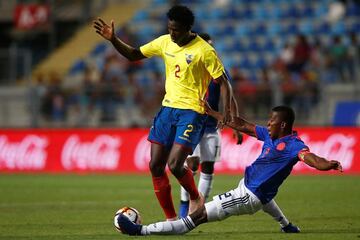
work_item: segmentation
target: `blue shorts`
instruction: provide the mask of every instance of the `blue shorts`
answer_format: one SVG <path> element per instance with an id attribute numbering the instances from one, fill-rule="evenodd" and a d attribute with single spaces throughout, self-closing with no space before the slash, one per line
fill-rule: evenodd
<path id="1" fill-rule="evenodd" d="M 191 153 L 200 141 L 204 132 L 204 128 L 207 117 L 207 115 L 198 113 L 192 110 L 171 108 L 172 107 L 162 107 L 155 117 L 153 122 L 153 126 L 151 127 L 148 139 L 151 142 L 160 144 L 165 146 L 170 149 L 174 143 L 177 143 L 191 149 Z"/>

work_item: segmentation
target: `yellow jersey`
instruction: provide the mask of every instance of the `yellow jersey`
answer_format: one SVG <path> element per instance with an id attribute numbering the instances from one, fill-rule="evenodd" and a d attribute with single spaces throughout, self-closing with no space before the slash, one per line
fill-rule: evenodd
<path id="1" fill-rule="evenodd" d="M 214 48 L 200 37 L 198 36 L 187 44 L 181 47 L 172 41 L 169 34 L 160 37 L 140 47 L 140 50 L 145 57 L 159 56 L 162 57 L 165 63 L 166 78 L 165 85 L 165 89 L 166 93 L 161 105 L 179 109 L 190 109 L 200 113 L 204 113 L 204 109 L 201 105 L 200 100 L 204 98 L 210 81 L 219 77 L 223 74 L 224 70 L 223 65 L 219 59 Z"/>

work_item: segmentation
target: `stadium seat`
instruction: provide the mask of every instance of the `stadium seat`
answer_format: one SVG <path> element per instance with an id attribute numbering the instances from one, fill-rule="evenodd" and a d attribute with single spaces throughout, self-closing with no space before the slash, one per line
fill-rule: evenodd
<path id="1" fill-rule="evenodd" d="M 344 34 L 346 33 L 346 29 L 345 25 L 343 21 L 339 21 L 331 25 L 331 33 L 334 35 L 339 35 Z"/>
<path id="2" fill-rule="evenodd" d="M 222 25 L 222 30 L 223 32 L 222 31 L 223 36 L 233 36 L 234 34 L 234 26 L 230 24 L 224 24 L 226 25 Z"/>
<path id="3" fill-rule="evenodd" d="M 306 35 L 310 35 L 313 34 L 313 28 L 314 24 L 311 20 L 308 20 L 300 22 L 299 27 L 299 32 Z"/>
<path id="4" fill-rule="evenodd" d="M 236 41 L 235 41 L 233 45 L 233 49 L 235 52 L 239 52 L 242 53 L 247 51 L 247 43 L 245 43 L 245 41 L 238 40 Z"/>
<path id="5" fill-rule="evenodd" d="M 92 57 L 95 57 L 101 54 L 105 53 L 106 50 L 108 45 L 106 42 L 101 42 L 97 44 L 90 53 L 91 58 Z"/>
<path id="6" fill-rule="evenodd" d="M 267 65 L 267 63 L 265 59 L 261 56 L 254 62 L 253 67 L 256 68 L 258 70 L 260 70 L 266 67 Z"/>
<path id="7" fill-rule="evenodd" d="M 144 21 L 148 20 L 149 14 L 148 16 L 148 12 L 144 10 L 141 10 L 137 12 L 134 16 L 132 20 L 135 22 Z"/>
<path id="8" fill-rule="evenodd" d="M 269 15 L 268 16 L 268 11 L 263 5 L 259 4 L 255 7 L 255 8 L 253 12 L 254 19 L 253 17 L 253 19 L 257 21 L 263 21 L 267 19 L 268 19 Z"/>
<path id="9" fill-rule="evenodd" d="M 223 63 L 225 68 L 229 70 L 233 67 L 236 66 L 236 62 L 234 58 L 230 55 L 226 54 L 222 57 L 221 56 L 221 60 Z"/>
<path id="10" fill-rule="evenodd" d="M 253 32 L 254 35 L 265 35 L 267 31 L 267 28 L 265 24 L 263 23 L 259 23 L 255 25 L 252 32 Z"/>
<path id="11" fill-rule="evenodd" d="M 358 34 L 359 36 L 360 30 L 360 22 L 355 22 L 351 25 L 350 30 L 352 32 L 354 32 Z"/>
<path id="12" fill-rule="evenodd" d="M 318 25 L 318 29 L 316 31 L 317 33 L 322 34 L 329 34 L 331 30 L 330 26 L 327 22 L 323 22 Z"/>
<path id="13" fill-rule="evenodd" d="M 347 4 L 346 15 L 349 16 L 358 16 L 356 17 L 360 16 L 360 8 L 359 4 L 353 3 L 355 2 L 349 2 L 351 3 Z"/>
<path id="14" fill-rule="evenodd" d="M 313 18 L 314 16 L 314 12 L 313 8 L 309 5 L 306 6 L 302 9 L 301 14 L 300 12 L 302 18 Z"/>
<path id="15" fill-rule="evenodd" d="M 253 67 L 251 62 L 249 58 L 245 56 L 240 60 L 239 67 L 242 69 L 251 69 Z"/>
<path id="16" fill-rule="evenodd" d="M 69 71 L 69 74 L 72 75 L 83 72 L 84 70 L 85 72 L 86 66 L 87 66 L 85 61 L 82 59 L 80 59 L 76 61 L 72 66 Z"/>
<path id="17" fill-rule="evenodd" d="M 296 35 L 300 33 L 299 29 L 298 28 L 297 24 L 293 23 L 290 23 L 285 29 L 284 34 L 289 35 Z"/>
<path id="18" fill-rule="evenodd" d="M 250 29 L 247 23 L 238 23 L 240 24 L 236 25 L 234 31 L 237 37 L 245 37 L 249 36 L 250 32 Z"/>
<path id="19" fill-rule="evenodd" d="M 207 33 L 211 36 L 223 36 L 225 31 L 224 26 L 224 25 L 220 23 L 222 22 L 210 20 L 208 21 L 206 21 L 202 26 L 203 31 Z"/>
<path id="20" fill-rule="evenodd" d="M 269 22 L 267 25 L 267 32 L 268 36 L 272 37 L 273 36 L 277 36 L 282 34 L 283 32 L 283 30 L 281 24 L 278 22 Z"/>
<path id="21" fill-rule="evenodd" d="M 241 18 L 241 19 L 246 20 L 254 19 L 253 18 L 253 12 L 251 8 L 247 7 L 245 7 L 241 12 L 240 14 Z"/>
<path id="22" fill-rule="evenodd" d="M 267 38 L 264 43 L 263 47 L 263 51 L 268 52 L 273 52 L 275 49 L 275 45 L 271 38 Z"/>
<path id="23" fill-rule="evenodd" d="M 284 10 L 282 16 L 282 18 L 286 18 L 289 19 L 293 18 L 295 19 L 299 17 L 299 14 L 297 9 L 295 5 L 292 5 L 290 4 L 287 9 Z"/>
<path id="24" fill-rule="evenodd" d="M 322 19 L 326 16 L 328 9 L 328 4 L 320 3 L 322 2 L 317 2 L 316 6 L 315 4 L 314 15 L 315 15 L 314 17 L 318 19 Z"/>
<path id="25" fill-rule="evenodd" d="M 258 42 L 254 40 L 252 40 L 249 45 L 248 48 L 248 50 L 253 52 L 257 52 L 261 51 L 261 46 L 259 46 Z"/>

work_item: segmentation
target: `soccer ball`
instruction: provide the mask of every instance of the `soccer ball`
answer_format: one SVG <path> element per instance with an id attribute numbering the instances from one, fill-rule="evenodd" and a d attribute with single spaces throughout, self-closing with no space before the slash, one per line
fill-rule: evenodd
<path id="1" fill-rule="evenodd" d="M 117 220 L 119 215 L 122 214 L 129 218 L 129 220 L 136 224 L 141 224 L 141 217 L 139 211 L 132 207 L 124 207 L 120 209 L 115 213 L 114 220 L 114 224 L 117 231 L 122 232 L 122 230 L 119 225 Z"/>

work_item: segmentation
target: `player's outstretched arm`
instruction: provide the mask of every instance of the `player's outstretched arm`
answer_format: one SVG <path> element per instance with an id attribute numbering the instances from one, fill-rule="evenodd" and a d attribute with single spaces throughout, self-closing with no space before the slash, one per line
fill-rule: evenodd
<path id="1" fill-rule="evenodd" d="M 231 121 L 227 122 L 226 125 L 233 129 L 244 133 L 250 136 L 256 137 L 255 128 L 255 124 L 251 123 L 240 117 L 239 117 L 233 116 L 235 117 L 232 117 Z M 220 113 L 212 109 L 209 104 L 205 101 L 203 101 L 204 107 L 205 105 L 205 110 L 208 115 L 213 117 L 219 121 L 223 121 L 223 115 Z"/>
<path id="2" fill-rule="evenodd" d="M 225 73 L 218 78 L 214 80 L 218 83 L 219 83 L 220 87 L 222 103 L 223 103 L 223 107 L 224 111 L 223 116 L 221 120 L 217 120 L 219 121 L 219 125 L 224 125 L 231 120 L 231 107 L 232 91 L 231 86 L 227 78 Z"/>
<path id="3" fill-rule="evenodd" d="M 232 95 L 231 104 L 231 115 L 234 116 L 239 117 L 239 111 L 237 102 L 234 96 L 235 95 Z M 237 142 L 237 144 L 242 144 L 243 140 L 243 135 L 240 131 L 233 129 L 233 138 L 235 138 Z"/>
<path id="4" fill-rule="evenodd" d="M 341 173 L 342 171 L 342 166 L 340 162 L 335 160 L 327 160 L 324 158 L 318 156 L 313 153 L 309 152 L 310 153 L 305 154 L 303 158 L 303 161 L 308 165 L 319 170 L 323 171 L 334 170 L 339 170 Z"/>
<path id="5" fill-rule="evenodd" d="M 125 43 L 121 40 L 115 35 L 114 21 L 112 19 L 110 25 L 104 22 L 104 20 L 100 18 L 97 19 L 93 21 L 93 26 L 95 29 L 96 33 L 97 33 L 105 39 L 111 42 L 118 52 L 129 60 L 131 61 L 135 61 L 140 60 L 146 58 L 141 52 L 140 50 L 129 45 Z"/>

